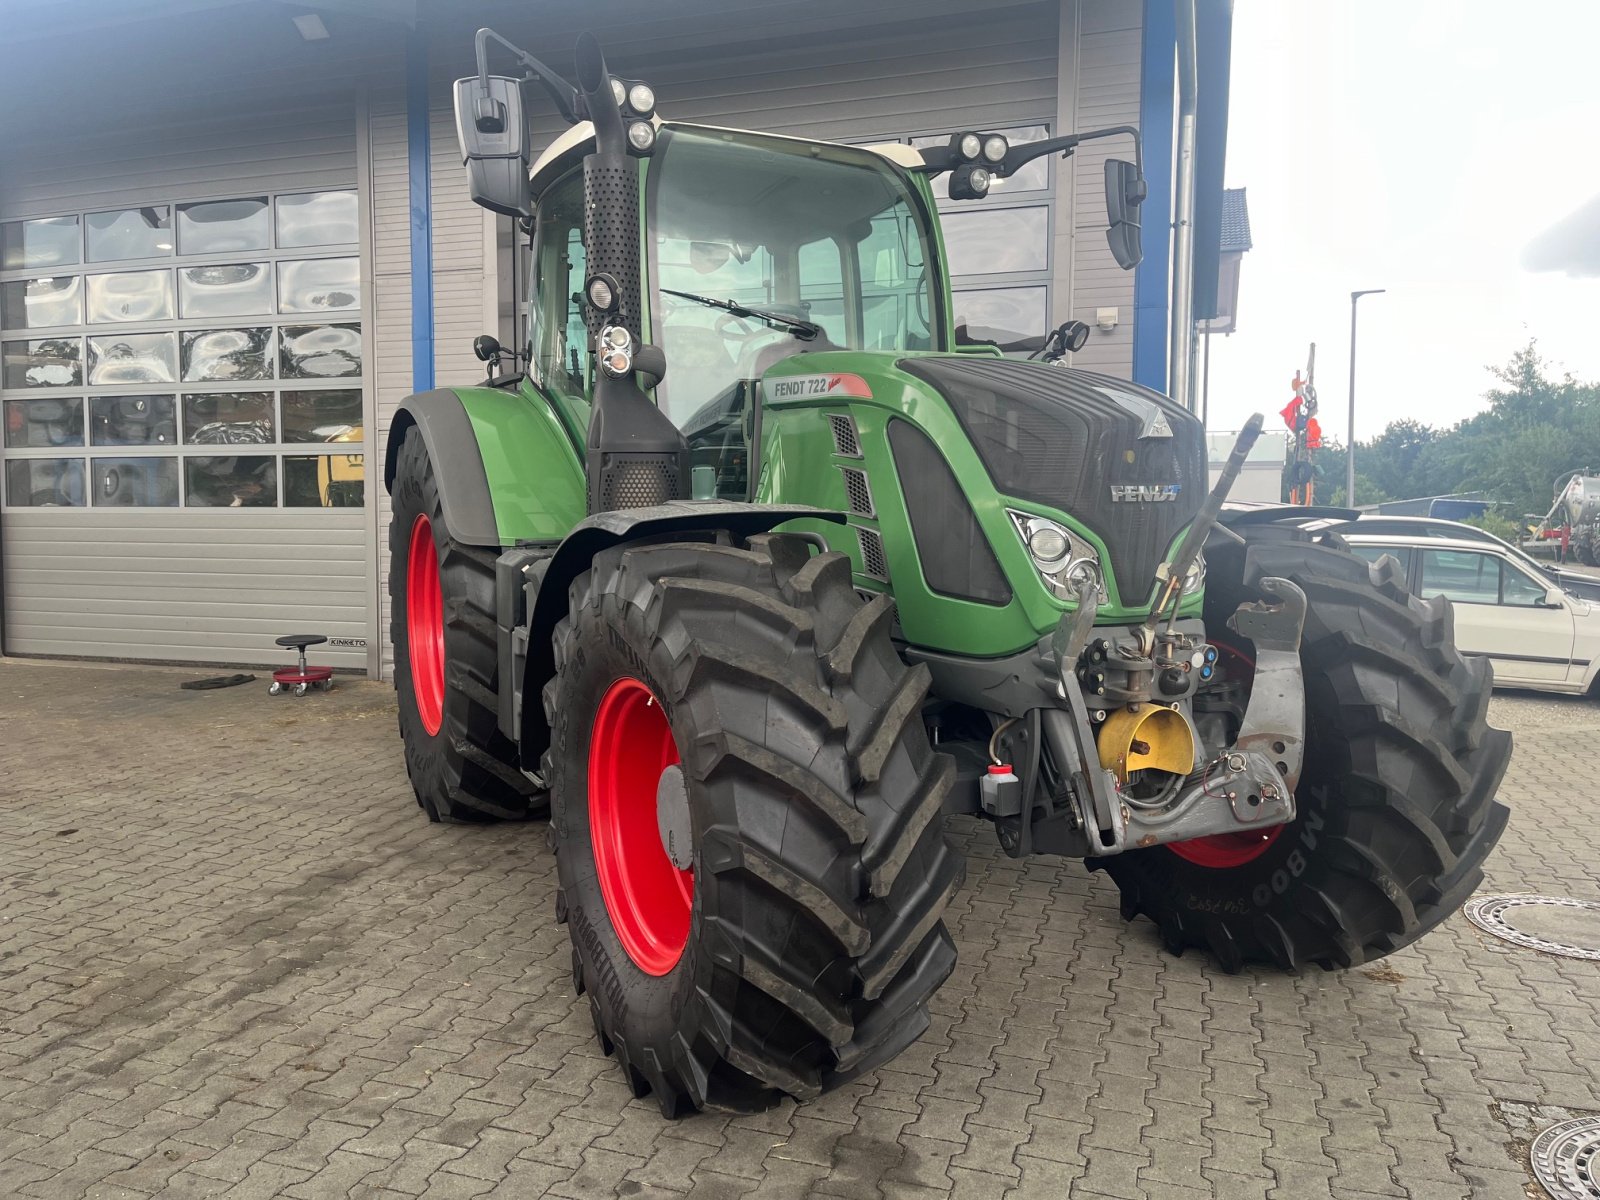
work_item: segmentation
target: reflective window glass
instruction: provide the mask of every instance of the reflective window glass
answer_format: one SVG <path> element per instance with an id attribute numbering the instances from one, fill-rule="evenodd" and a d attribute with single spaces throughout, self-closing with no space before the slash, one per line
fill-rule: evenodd
<path id="1" fill-rule="evenodd" d="M 182 379 L 189 382 L 268 379 L 272 377 L 271 358 L 272 329 L 268 327 L 218 330 L 185 330 L 180 333 Z"/>
<path id="2" fill-rule="evenodd" d="M 83 382 L 80 339 L 74 337 L 0 342 L 0 386 L 6 389 L 69 386 L 80 386 Z"/>
<path id="3" fill-rule="evenodd" d="M 321 326 L 285 326 L 281 328 L 280 372 L 281 378 L 323 378 L 357 376 L 361 375 L 361 336 L 359 323 Z"/>
<path id="4" fill-rule="evenodd" d="M 358 213 L 356 193 L 352 191 L 331 191 L 288 196 L 279 196 L 276 200 L 277 247 L 284 248 L 353 243 L 358 241 Z"/>
<path id="5" fill-rule="evenodd" d="M 1549 589 L 1548 585 L 1539 583 L 1522 572 L 1502 563 L 1502 590 L 1500 602 L 1505 605 L 1525 607 L 1539 607 L 1544 605 Z"/>
<path id="6" fill-rule="evenodd" d="M 169 206 L 164 205 L 89 214 L 86 218 L 87 261 L 93 262 L 166 256 L 172 254 L 173 244 Z"/>
<path id="7" fill-rule="evenodd" d="M 1411 561 L 1413 551 L 1410 547 L 1394 546 L 1352 544 L 1350 548 L 1356 555 L 1375 563 L 1386 555 L 1395 558 L 1400 565 L 1402 577 L 1409 580 Z"/>
<path id="8" fill-rule="evenodd" d="M 185 504 L 196 507 L 273 507 L 277 501 L 276 458 L 268 455 L 248 456 L 201 456 L 185 458 Z"/>
<path id="9" fill-rule="evenodd" d="M 176 507 L 178 503 L 178 458 L 173 456 L 117 458 L 103 457 L 90 459 L 92 485 L 90 502 L 96 507 Z"/>
<path id="10" fill-rule="evenodd" d="M 359 508 L 364 504 L 364 457 L 360 454 L 293 455 L 284 457 L 284 505 L 290 507 Z"/>
<path id="11" fill-rule="evenodd" d="M 14 331 L 43 327 L 77 325 L 83 323 L 82 278 L 77 276 L 56 276 L 0 283 L 0 327 Z"/>
<path id="12" fill-rule="evenodd" d="M 359 390 L 337 390 L 283 392 L 282 397 L 283 441 L 299 443 L 310 442 L 360 442 L 363 436 L 362 395 Z"/>
<path id="13" fill-rule="evenodd" d="M 975 289 L 955 289 L 953 293 L 954 325 L 968 327 L 969 336 L 998 341 L 1009 341 L 1031 336 L 1040 336 L 1047 332 L 1046 287 L 1042 286 Z"/>
<path id="14" fill-rule="evenodd" d="M 168 269 L 93 275 L 87 277 L 88 321 L 92 323 L 167 320 L 174 315 L 172 274 Z"/>
<path id="15" fill-rule="evenodd" d="M 272 394 L 263 392 L 238 393 L 232 392 L 215 392 L 183 396 L 183 434 L 185 443 L 193 445 L 253 445 L 270 444 L 277 440 Z"/>
<path id="16" fill-rule="evenodd" d="M 1042 205 L 1017 208 L 955 210 L 941 215 L 950 272 L 955 275 L 988 274 L 1006 272 L 1042 271 L 1048 267 L 1048 209 Z"/>
<path id="17" fill-rule="evenodd" d="M 1420 593 L 1425 600 L 1441 594 L 1456 603 L 1496 604 L 1499 598 L 1499 560 L 1490 555 L 1475 552 L 1425 549 L 1421 551 L 1421 570 Z"/>
<path id="18" fill-rule="evenodd" d="M 6 498 L 9 505 L 21 507 L 81 506 L 85 503 L 83 461 L 79 459 L 57 458 L 14 459 L 6 463 Z"/>
<path id="19" fill-rule="evenodd" d="M 81 446 L 83 442 L 82 400 L 76 397 L 50 398 L 9 400 L 4 403 L 4 445 L 8 447 L 36 447 Z"/>
<path id="20" fill-rule="evenodd" d="M 270 314 L 273 310 L 271 265 L 267 263 L 241 263 L 180 268 L 178 273 L 180 312 L 184 318 L 211 318 Z"/>
<path id="21" fill-rule="evenodd" d="M 178 252 L 183 255 L 232 253 L 240 251 L 265 249 L 268 244 L 269 227 L 268 203 L 265 197 L 184 204 L 178 206 Z"/>
<path id="22" fill-rule="evenodd" d="M 76 215 L 5 223 L 0 226 L 0 270 L 29 269 L 74 264 L 80 262 L 79 219 Z"/>
<path id="23" fill-rule="evenodd" d="M 130 395 L 126 396 L 94 396 L 89 399 L 91 444 L 100 446 L 173 445 L 177 444 L 176 402 L 173 396 Z"/>
<path id="24" fill-rule="evenodd" d="M 314 312 L 358 308 L 360 301 L 359 259 L 351 257 L 280 262 L 278 266 L 278 285 L 279 311 L 286 313 Z"/>
<path id="25" fill-rule="evenodd" d="M 88 382 L 92 385 L 105 385 L 176 382 L 176 350 L 174 336 L 170 333 L 146 334 L 105 334 L 88 338 L 89 371 Z"/>

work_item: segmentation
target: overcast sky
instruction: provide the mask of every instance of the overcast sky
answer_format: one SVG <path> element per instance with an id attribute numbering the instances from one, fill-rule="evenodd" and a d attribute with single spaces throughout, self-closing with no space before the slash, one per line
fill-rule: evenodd
<path id="1" fill-rule="evenodd" d="M 1484 365 L 1502 363 L 1532 335 L 1545 355 L 1583 379 L 1600 380 L 1600 1 L 1534 0 L 1513 7 L 1500 0 L 1236 0 L 1226 186 L 1247 188 L 1254 247 L 1243 259 L 1238 333 L 1211 339 L 1210 428 L 1237 428 L 1252 410 L 1274 414 L 1290 397 L 1289 384 L 1313 340 L 1317 345 L 1316 381 L 1324 431 L 1343 440 L 1347 429 L 1350 290 L 1388 288 L 1361 300 L 1356 435 L 1365 439 L 1402 415 L 1444 426 L 1480 410 L 1490 380 Z"/>

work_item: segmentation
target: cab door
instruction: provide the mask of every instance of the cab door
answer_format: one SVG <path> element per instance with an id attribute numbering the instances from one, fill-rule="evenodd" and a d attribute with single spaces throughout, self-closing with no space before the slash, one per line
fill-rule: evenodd
<path id="1" fill-rule="evenodd" d="M 1571 669 L 1575 618 L 1565 601 L 1553 605 L 1547 602 L 1548 587 L 1494 553 L 1460 549 L 1417 548 L 1417 592 L 1425 599 L 1442 594 L 1453 602 L 1457 645 L 1461 652 L 1489 657 L 1497 683 L 1541 685 L 1566 683 Z"/>

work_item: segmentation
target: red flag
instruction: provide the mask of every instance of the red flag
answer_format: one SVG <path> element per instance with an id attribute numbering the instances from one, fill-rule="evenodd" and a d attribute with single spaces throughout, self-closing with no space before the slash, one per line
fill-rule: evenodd
<path id="1" fill-rule="evenodd" d="M 1296 396 L 1279 412 L 1290 431 L 1297 429 L 1297 420 L 1302 404 L 1302 398 Z"/>

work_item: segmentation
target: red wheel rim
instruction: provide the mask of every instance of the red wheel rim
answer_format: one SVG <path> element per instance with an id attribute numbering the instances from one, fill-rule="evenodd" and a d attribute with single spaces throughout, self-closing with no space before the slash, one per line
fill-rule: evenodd
<path id="1" fill-rule="evenodd" d="M 441 727 L 444 692 L 445 657 L 442 592 L 438 558 L 429 518 L 419 513 L 413 525 L 408 551 L 406 604 L 407 608 L 407 632 L 412 688 L 420 719 L 429 735 L 436 735 Z"/>
<path id="2" fill-rule="evenodd" d="M 680 761 L 669 723 L 649 687 L 635 678 L 615 680 L 602 698 L 593 723 L 588 769 L 588 798 L 591 838 L 599 883 L 610 920 L 627 954 L 640 969 L 653 976 L 666 975 L 679 962 L 688 940 L 693 896 L 693 870 L 678 870 L 665 851 L 657 818 L 658 788 L 664 770 Z"/>
<path id="3" fill-rule="evenodd" d="M 1196 865 L 1213 869 L 1227 869 L 1240 867 L 1258 858 L 1275 842 L 1286 826 L 1278 825 L 1261 832 L 1254 831 L 1213 835 L 1168 844 L 1168 848 L 1180 857 Z M 1221 654 L 1254 673 L 1254 658 L 1242 650 L 1222 642 L 1214 642 Z"/>

